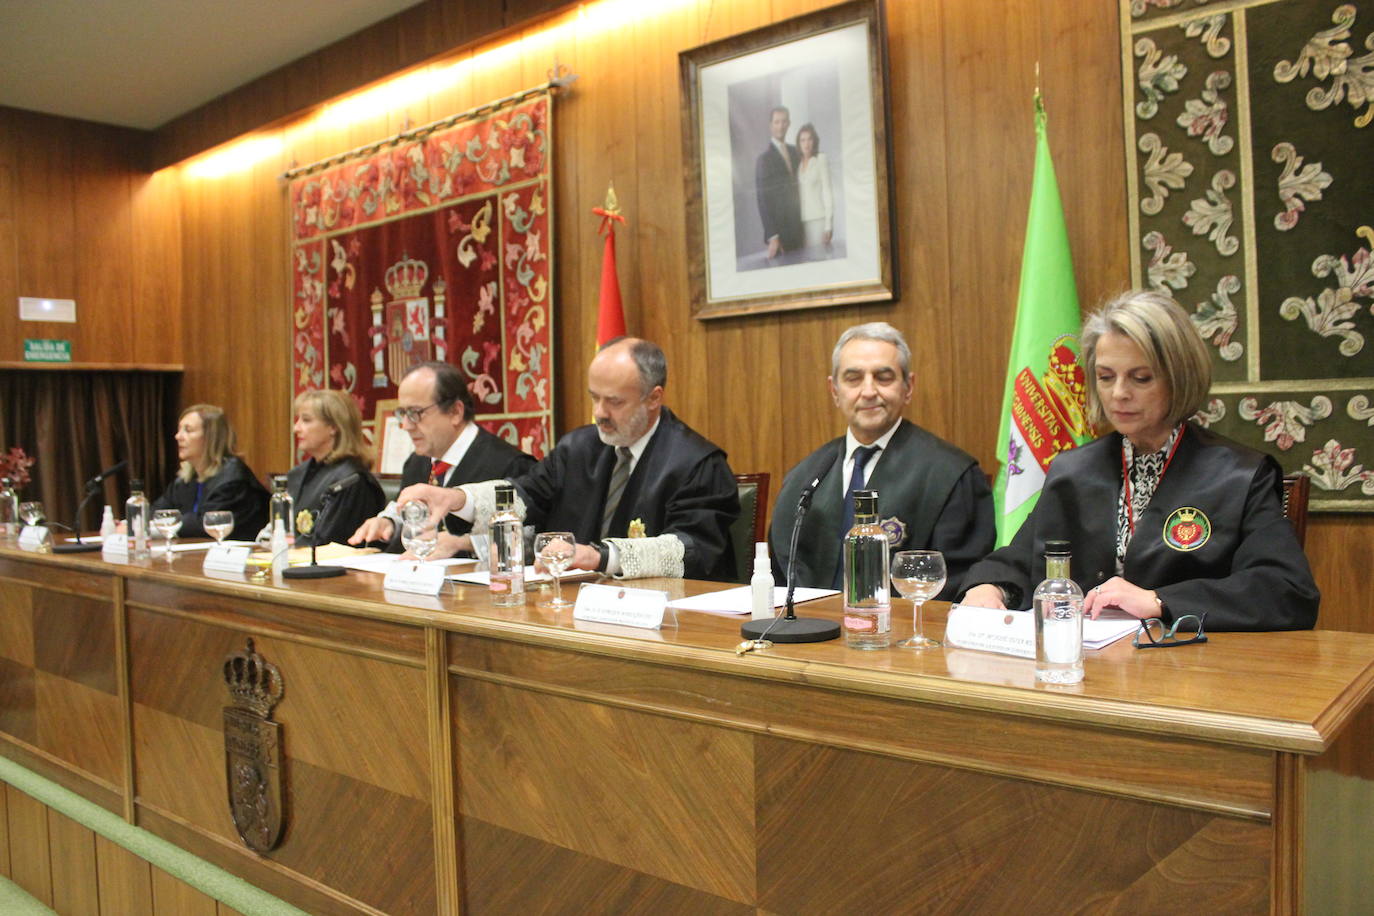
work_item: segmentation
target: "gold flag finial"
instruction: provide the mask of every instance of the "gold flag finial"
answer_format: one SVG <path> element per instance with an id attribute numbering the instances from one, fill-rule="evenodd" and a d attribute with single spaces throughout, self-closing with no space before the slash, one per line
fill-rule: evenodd
<path id="1" fill-rule="evenodd" d="M 613 215 L 619 215 L 620 211 L 618 204 L 618 200 L 614 190 L 613 179 L 608 185 L 604 208 L 607 213 Z"/>

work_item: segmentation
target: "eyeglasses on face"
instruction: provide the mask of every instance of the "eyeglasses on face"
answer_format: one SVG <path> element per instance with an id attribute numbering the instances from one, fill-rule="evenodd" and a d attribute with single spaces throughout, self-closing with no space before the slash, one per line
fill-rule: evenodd
<path id="1" fill-rule="evenodd" d="M 408 421 L 412 424 L 417 424 L 427 411 L 438 406 L 437 402 L 424 407 L 398 407 L 392 411 L 393 415 L 397 421 L 403 423 Z"/>
<path id="2" fill-rule="evenodd" d="M 1181 616 L 1167 627 L 1161 618 L 1149 618 L 1141 621 L 1141 628 L 1133 639 L 1133 645 L 1138 649 L 1163 648 L 1206 642 L 1208 638 L 1204 631 L 1205 612 L 1200 615 L 1189 614 Z"/>

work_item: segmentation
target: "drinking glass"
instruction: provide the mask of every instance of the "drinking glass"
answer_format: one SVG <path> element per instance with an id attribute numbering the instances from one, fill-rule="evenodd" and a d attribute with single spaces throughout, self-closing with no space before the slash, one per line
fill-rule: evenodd
<path id="1" fill-rule="evenodd" d="M 403 522 L 412 522 L 416 523 L 427 522 L 430 514 L 430 508 L 424 500 L 412 500 L 405 503 L 400 509 L 401 518 Z"/>
<path id="2" fill-rule="evenodd" d="M 574 603 L 562 598 L 560 578 L 571 562 L 575 554 L 576 542 L 574 534 L 570 532 L 541 532 L 535 538 L 535 554 L 539 561 L 548 571 L 553 581 L 553 598 L 540 605 L 558 610 L 573 607 Z"/>
<path id="3" fill-rule="evenodd" d="M 203 526 L 205 530 L 216 542 L 219 547 L 224 539 L 232 532 L 234 525 L 233 512 L 225 510 L 218 510 L 205 513 L 203 520 Z"/>
<path id="4" fill-rule="evenodd" d="M 420 562 L 423 562 L 437 550 L 437 528 L 429 523 L 427 513 L 425 517 L 418 521 L 404 521 L 401 530 L 401 541 L 404 548 Z"/>
<path id="5" fill-rule="evenodd" d="M 946 581 L 946 565 L 941 552 L 932 550 L 899 551 L 893 558 L 891 573 L 891 582 L 894 589 L 902 596 L 913 600 L 913 636 L 897 643 L 897 647 L 919 649 L 939 648 L 942 643 L 924 636 L 921 612 L 922 605 L 940 592 Z"/>
<path id="6" fill-rule="evenodd" d="M 155 510 L 152 517 L 152 528 L 165 539 L 166 560 L 172 562 L 171 542 L 182 526 L 182 513 L 176 509 L 167 508 Z"/>
<path id="7" fill-rule="evenodd" d="M 36 525 L 45 519 L 45 514 L 42 503 L 38 501 L 28 501 L 19 503 L 19 513 L 21 518 L 27 525 L 31 526 Z"/>

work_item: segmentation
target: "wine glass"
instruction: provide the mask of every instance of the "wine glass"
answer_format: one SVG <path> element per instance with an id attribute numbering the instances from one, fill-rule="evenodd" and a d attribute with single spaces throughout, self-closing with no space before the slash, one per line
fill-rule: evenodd
<path id="1" fill-rule="evenodd" d="M 172 540 L 180 529 L 182 525 L 182 514 L 180 510 L 172 508 L 156 509 L 152 517 L 152 528 L 165 539 L 166 560 L 170 563 L 173 558 L 171 547 Z"/>
<path id="2" fill-rule="evenodd" d="M 541 605 L 558 610 L 572 607 L 574 603 L 562 598 L 560 578 L 571 562 L 575 554 L 576 542 L 574 534 L 570 532 L 540 532 L 535 539 L 535 554 L 539 561 L 548 571 L 553 581 L 553 598 Z"/>
<path id="3" fill-rule="evenodd" d="M 402 522 L 413 522 L 418 523 L 428 521 L 430 514 L 430 508 L 424 500 L 412 500 L 405 503 L 400 510 Z"/>
<path id="4" fill-rule="evenodd" d="M 939 648 L 942 644 L 923 635 L 921 608 L 925 602 L 939 593 L 946 581 L 946 565 L 941 552 L 932 550 L 912 550 L 898 552 L 893 559 L 891 570 L 892 587 L 903 596 L 913 601 L 913 636 L 897 643 L 897 647 L 919 649 Z"/>
<path id="5" fill-rule="evenodd" d="M 27 525 L 32 526 L 36 525 L 44 520 L 45 514 L 42 503 L 38 501 L 28 501 L 19 503 L 19 513 L 21 518 Z"/>
<path id="6" fill-rule="evenodd" d="M 420 562 L 423 562 L 436 551 L 438 544 L 437 540 L 438 532 L 436 527 L 430 523 L 426 512 L 426 517 L 418 521 L 404 521 L 401 530 L 401 541 L 404 548 Z"/>
<path id="7" fill-rule="evenodd" d="M 217 510 L 204 513 L 203 526 L 205 530 L 216 542 L 217 547 L 222 546 L 222 540 L 232 532 L 234 525 L 233 512 L 226 510 Z"/>

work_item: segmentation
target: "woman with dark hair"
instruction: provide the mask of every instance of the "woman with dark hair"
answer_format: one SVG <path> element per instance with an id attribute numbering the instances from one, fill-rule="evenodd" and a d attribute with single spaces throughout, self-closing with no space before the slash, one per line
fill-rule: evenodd
<path id="1" fill-rule="evenodd" d="M 1085 592 L 1084 610 L 1093 617 L 1108 608 L 1169 623 L 1184 614 L 1206 615 L 1207 630 L 1268 630 L 1313 628 L 1320 598 L 1306 559 L 1282 508 L 1282 473 L 1273 458 L 1227 439 L 1188 420 L 1202 406 L 1211 385 L 1211 355 L 1186 312 L 1169 296 L 1153 291 L 1134 291 L 1117 298 L 1087 320 L 1080 337 L 1088 377 L 1089 417 L 1098 428 L 1109 423 L 1116 431 L 1055 457 L 1035 507 L 1011 542 L 971 567 L 962 603 L 988 607 L 1027 607 L 1044 571 L 1045 541 L 1063 539 L 1072 543 L 1072 575 Z"/>
<path id="2" fill-rule="evenodd" d="M 828 259 L 832 254 L 831 243 L 833 235 L 834 200 L 828 158 L 819 150 L 820 142 L 814 124 L 808 123 L 800 128 L 797 135 L 797 146 L 802 158 L 797 170 L 797 177 L 801 216 L 804 235 L 804 247 L 808 260 Z"/>
<path id="3" fill-rule="evenodd" d="M 268 493 L 238 454 L 235 433 L 220 407 L 197 403 L 182 412 L 175 437 L 180 463 L 178 474 L 153 504 L 153 509 L 174 508 L 182 511 L 182 526 L 179 533 L 182 537 L 206 537 L 201 517 L 208 511 L 227 510 L 234 512 L 234 528 L 229 538 L 251 540 L 265 523 L 268 511 Z"/>
<path id="4" fill-rule="evenodd" d="M 299 448 L 307 457 L 287 474 L 287 488 L 294 501 L 296 540 L 297 545 L 322 544 L 346 541 L 362 522 L 378 513 L 386 502 L 381 486 L 371 472 L 372 450 L 363 437 L 361 414 L 355 400 L 335 389 L 303 391 L 295 400 L 293 429 Z M 329 489 L 339 484 L 344 485 L 331 496 Z M 328 494 L 328 509 L 322 512 Z"/>

